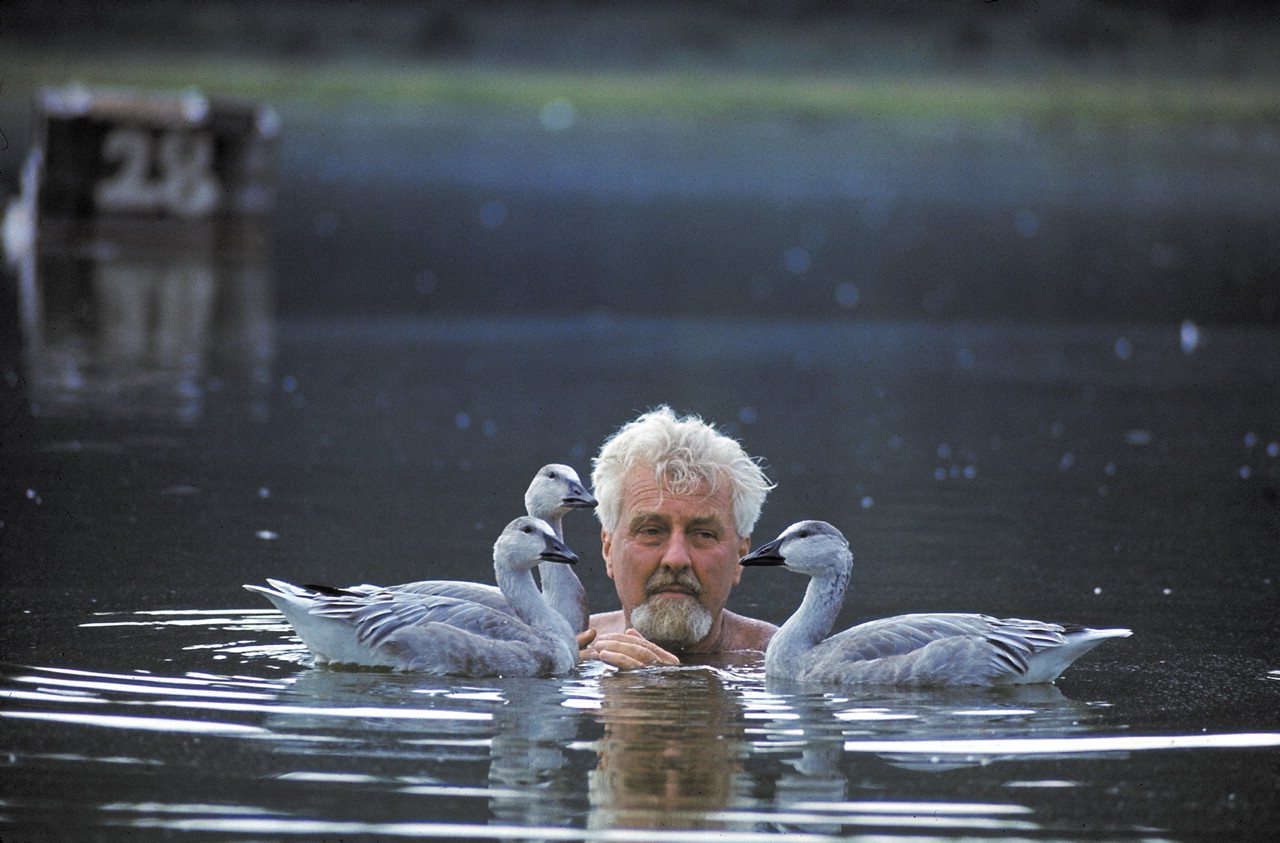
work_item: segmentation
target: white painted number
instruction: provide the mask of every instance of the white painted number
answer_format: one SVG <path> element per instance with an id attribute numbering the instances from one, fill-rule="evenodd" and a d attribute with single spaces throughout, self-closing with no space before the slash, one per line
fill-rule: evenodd
<path id="1" fill-rule="evenodd" d="M 144 212 L 167 211 L 188 219 L 202 218 L 216 210 L 221 198 L 220 186 L 212 171 L 213 155 L 212 137 L 206 133 L 165 131 L 154 142 L 150 132 L 136 128 L 115 128 L 106 136 L 102 149 L 103 159 L 119 165 L 115 173 L 99 182 L 95 188 L 94 197 L 98 210 L 108 212 Z"/>

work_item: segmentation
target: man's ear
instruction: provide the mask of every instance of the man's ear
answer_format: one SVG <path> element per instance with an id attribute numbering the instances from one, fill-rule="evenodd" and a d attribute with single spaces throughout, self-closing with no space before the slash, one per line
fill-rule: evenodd
<path id="1" fill-rule="evenodd" d="M 740 559 L 749 553 L 751 544 L 749 536 L 739 539 L 738 552 L 738 558 Z M 735 586 L 740 582 L 743 571 L 742 565 L 736 565 L 735 576 L 733 582 Z"/>
<path id="2" fill-rule="evenodd" d="M 612 542 L 611 535 L 606 530 L 602 529 L 601 533 L 602 555 L 606 564 L 606 574 L 610 579 L 614 579 L 614 574 L 612 560 Z"/>

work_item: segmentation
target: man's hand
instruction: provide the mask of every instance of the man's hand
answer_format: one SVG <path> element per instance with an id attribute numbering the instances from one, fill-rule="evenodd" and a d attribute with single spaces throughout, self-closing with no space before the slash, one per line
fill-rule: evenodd
<path id="1" fill-rule="evenodd" d="M 619 669 L 630 669 L 658 664 L 673 665 L 681 663 L 679 658 L 646 639 L 634 629 L 629 629 L 624 633 L 607 633 L 597 636 L 595 629 L 578 634 L 579 660 L 599 660 Z"/>

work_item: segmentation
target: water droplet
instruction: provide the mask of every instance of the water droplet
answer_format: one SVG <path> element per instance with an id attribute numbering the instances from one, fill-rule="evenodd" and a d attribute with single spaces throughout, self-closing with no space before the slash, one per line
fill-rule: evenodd
<path id="1" fill-rule="evenodd" d="M 486 419 L 482 424 L 481 429 L 485 436 L 494 436 L 498 430 L 495 421 Z"/>
<path id="2" fill-rule="evenodd" d="M 1075 462 L 1074 454 L 1068 452 L 1063 454 L 1060 460 L 1059 467 L 1060 470 L 1065 471 L 1071 468 Z"/>
<path id="3" fill-rule="evenodd" d="M 1248 448 L 1252 448 L 1256 446 L 1257 442 L 1257 435 L 1251 432 L 1245 435 L 1244 440 L 1244 445 Z"/>
<path id="4" fill-rule="evenodd" d="M 862 508 L 871 508 L 874 504 L 874 499 L 870 496 L 864 496 L 861 500 L 861 504 Z"/>
<path id="5" fill-rule="evenodd" d="M 294 376 L 288 375 L 283 378 L 282 383 L 282 390 L 286 393 L 294 393 L 298 387 L 298 381 Z"/>
<path id="6" fill-rule="evenodd" d="M 265 487 L 260 487 L 258 490 L 258 496 L 264 499 L 270 497 L 270 492 L 269 488 Z"/>
<path id="7" fill-rule="evenodd" d="M 1028 209 L 1021 209 L 1015 213 L 1014 220 L 1014 227 L 1018 234 L 1029 238 L 1035 236 L 1038 232 L 1040 225 L 1038 217 L 1035 213 Z"/>
<path id="8" fill-rule="evenodd" d="M 812 257 L 808 249 L 796 246 L 786 250 L 783 256 L 783 264 L 786 270 L 794 274 L 803 274 L 809 270 L 812 264 Z"/>
<path id="9" fill-rule="evenodd" d="M 1280 456 L 1280 442 L 1273 442 L 1269 443 L 1266 449 L 1267 455 L 1273 458 Z"/>
<path id="10" fill-rule="evenodd" d="M 967 479 L 974 479 L 976 476 L 976 467 L 973 465 L 966 465 L 963 470 L 963 476 Z"/>
<path id="11" fill-rule="evenodd" d="M 846 282 L 837 286 L 835 293 L 836 302 L 841 307 L 847 309 L 851 309 L 857 305 L 860 299 L 860 295 L 857 288 L 854 284 Z"/>
<path id="12" fill-rule="evenodd" d="M 1245 465 L 1239 468 L 1238 473 L 1241 479 L 1249 479 L 1252 474 L 1252 470 L 1250 466 Z"/>
<path id="13" fill-rule="evenodd" d="M 744 424 L 753 424 L 757 419 L 757 413 L 752 407 L 744 407 L 739 410 L 738 417 L 740 422 Z"/>
<path id="14" fill-rule="evenodd" d="M 1108 476 L 1114 476 L 1116 472 L 1117 468 L 1114 463 L 1108 462 L 1104 467 L 1104 473 Z"/>
<path id="15" fill-rule="evenodd" d="M 940 459 L 948 459 L 951 454 L 951 449 L 949 445 L 944 443 L 939 445 L 937 448 L 937 454 Z"/>
<path id="16" fill-rule="evenodd" d="M 1199 329 L 1189 318 L 1181 323 L 1179 336 L 1180 338 L 1180 347 L 1184 354 L 1191 354 L 1197 349 L 1200 343 L 1200 333 Z"/>
<path id="17" fill-rule="evenodd" d="M 200 488 L 191 485 L 181 484 L 175 484 L 160 490 L 159 494 L 170 496 L 193 496 L 200 493 Z"/>
<path id="18" fill-rule="evenodd" d="M 962 347 L 956 350 L 956 361 L 958 366 L 962 369 L 967 371 L 972 369 L 977 361 L 974 352 L 970 349 L 966 347 Z"/>
<path id="19" fill-rule="evenodd" d="M 278 534 L 273 531 L 264 529 L 256 532 L 255 535 L 258 539 L 265 540 L 275 540 L 278 538 Z"/>
<path id="20" fill-rule="evenodd" d="M 1100 587 L 1094 587 L 1093 592 L 1094 595 L 1100 595 L 1102 592 L 1102 588 Z"/>
<path id="21" fill-rule="evenodd" d="M 1149 445 L 1152 440 L 1152 435 L 1149 431 L 1138 429 L 1132 429 L 1126 432 L 1125 438 L 1126 443 L 1130 445 L 1141 446 Z"/>
<path id="22" fill-rule="evenodd" d="M 1168 587 L 1166 587 L 1162 589 L 1162 594 L 1166 596 L 1171 595 L 1172 593 L 1172 589 Z"/>
<path id="23" fill-rule="evenodd" d="M 1124 337 L 1120 337 L 1115 340 L 1114 347 L 1114 352 L 1117 358 L 1123 360 L 1129 359 L 1132 353 L 1132 347 L 1130 341 Z"/>
<path id="24" fill-rule="evenodd" d="M 944 468 L 938 467 L 940 468 L 935 469 L 934 476 L 935 480 L 941 481 L 946 479 L 946 472 Z"/>
<path id="25" fill-rule="evenodd" d="M 1065 433 L 1065 425 L 1059 421 L 1055 421 L 1050 428 L 1051 435 L 1055 438 L 1059 438 Z"/>
<path id="26" fill-rule="evenodd" d="M 470 416 L 465 412 L 460 412 L 456 414 L 454 422 L 456 427 L 459 429 L 467 429 L 470 425 Z"/>
<path id="27" fill-rule="evenodd" d="M 573 126 L 577 119 L 577 112 L 572 102 L 564 98 L 557 98 L 546 103 L 542 108 L 540 114 L 540 120 L 544 128 L 550 131 L 563 131 Z"/>

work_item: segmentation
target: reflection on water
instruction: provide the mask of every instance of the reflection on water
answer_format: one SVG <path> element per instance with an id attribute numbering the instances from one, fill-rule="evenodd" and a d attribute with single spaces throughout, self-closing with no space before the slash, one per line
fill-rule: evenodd
<path id="1" fill-rule="evenodd" d="M 589 775 L 590 828 L 718 828 L 741 831 L 750 826 L 730 820 L 730 810 L 746 806 L 749 792 L 742 765 L 747 752 L 744 714 L 738 696 L 727 691 L 719 675 L 710 669 L 689 668 L 604 676 L 599 681 L 601 700 L 595 714 L 605 732 L 596 745 L 600 763 Z"/>
<path id="2" fill-rule="evenodd" d="M 1206 773 L 1278 751 L 1280 733 L 1138 734 L 1110 703 L 1074 701 L 1056 687 L 834 693 L 765 684 L 759 663 L 696 666 L 620 673 L 595 665 L 563 679 L 475 680 L 298 667 L 303 650 L 274 611 L 128 613 L 96 616 L 82 627 L 99 636 L 133 633 L 139 650 L 171 654 L 172 673 L 7 665 L 0 680 L 10 773 L 1 823 L 18 837 L 66 824 L 102 840 L 136 834 L 252 835 L 254 839 L 355 836 L 565 840 L 676 840 L 713 832 L 741 840 L 818 840 L 864 834 L 983 839 L 1011 834 L 1046 839 L 1142 839 L 1179 839 L 1181 834 L 1149 823 L 1150 796 L 1130 804 L 1110 792 L 1118 764 L 1132 777 L 1166 779 L 1167 757 L 1203 797 L 1218 790 Z M 1259 812 L 1266 782 L 1255 793 L 1235 791 Z M 62 782 L 54 799 L 49 782 Z"/>
<path id="3" fill-rule="evenodd" d="M 86 411 L 118 416 L 193 422 L 201 416 L 205 389 L 210 379 L 263 393 L 270 376 L 274 351 L 266 232 L 247 224 L 230 231 L 226 226 L 184 224 L 179 236 L 169 230 L 162 248 L 128 225 L 99 223 L 97 233 L 79 241 L 48 244 L 23 258 L 21 296 L 32 410 L 43 415 L 63 415 Z"/>
<path id="4" fill-rule="evenodd" d="M 9 203 L 4 215 L 3 254 L 17 275 L 29 405 L 36 414 L 67 417 L 79 414 L 193 423 L 201 416 L 204 391 L 214 382 L 262 389 L 268 380 L 273 351 L 268 260 L 274 198 L 274 160 L 279 121 L 271 107 L 209 98 L 191 89 L 178 94 L 112 89 L 91 90 L 74 84 L 43 89 L 33 100 L 31 145 L 22 173 L 21 194 Z"/>

